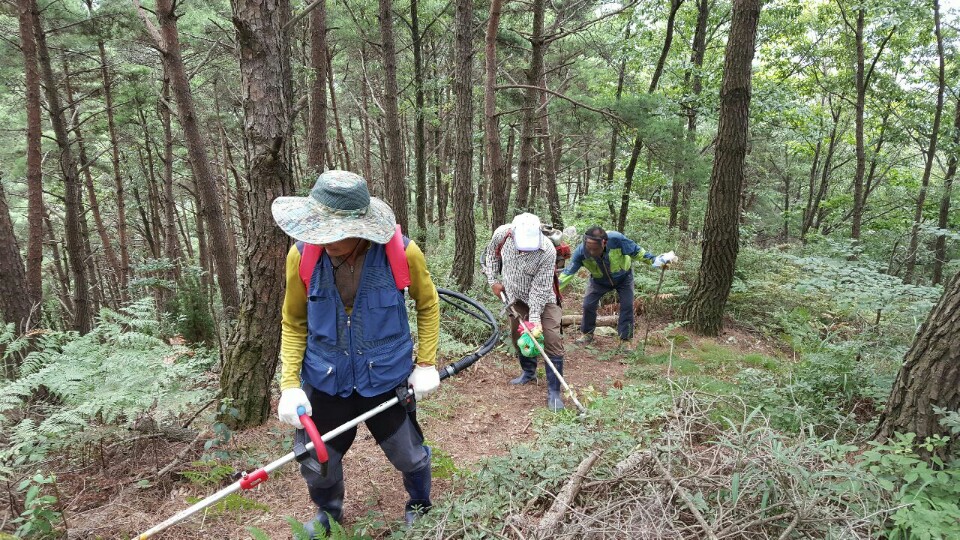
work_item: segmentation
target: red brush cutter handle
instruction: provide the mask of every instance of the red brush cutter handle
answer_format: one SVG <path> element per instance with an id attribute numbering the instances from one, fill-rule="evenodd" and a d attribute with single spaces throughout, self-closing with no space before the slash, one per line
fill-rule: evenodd
<path id="1" fill-rule="evenodd" d="M 317 455 L 318 462 L 324 465 L 328 460 L 328 454 L 324 443 L 319 432 L 311 418 L 305 412 L 305 408 L 301 405 L 297 410 L 300 420 L 304 427 L 304 429 L 312 442 Z"/>

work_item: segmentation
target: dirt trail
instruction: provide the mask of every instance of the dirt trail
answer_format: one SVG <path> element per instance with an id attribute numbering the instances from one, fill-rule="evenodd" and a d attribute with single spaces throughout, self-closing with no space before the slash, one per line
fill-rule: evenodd
<path id="1" fill-rule="evenodd" d="M 505 455 L 511 446 L 534 439 L 532 416 L 545 407 L 546 389 L 542 375 L 538 383 L 515 387 L 507 382 L 520 372 L 515 358 L 507 356 L 501 347 L 461 374 L 446 381 L 438 392 L 422 405 L 419 417 L 427 439 L 440 456 L 448 456 L 455 468 L 470 468 L 487 456 Z M 66 514 L 72 538 L 120 538 L 132 536 L 188 506 L 186 496 L 202 497 L 217 490 L 220 486 L 199 486 L 185 480 L 140 490 L 135 484 L 118 487 L 121 482 L 136 476 L 135 467 L 152 468 L 155 463 L 164 464 L 184 446 L 159 444 L 142 446 L 138 455 L 114 456 L 100 474 L 75 478 L 90 490 L 82 500 L 76 498 Z M 254 508 L 192 519 L 160 536 L 165 539 L 251 538 L 246 526 L 261 528 L 272 538 L 290 538 L 287 516 L 306 521 L 314 511 L 296 467 L 289 465 L 272 475 L 270 480 L 245 496 L 268 509 Z M 350 525 L 379 513 L 377 533 L 382 535 L 399 526 L 406 497 L 400 478 L 368 433 L 361 425 L 356 441 L 345 459 L 346 495 L 344 522 Z M 590 350 L 572 345 L 574 335 L 567 334 L 565 376 L 574 387 L 590 386 L 602 392 L 621 379 L 627 367 L 617 355 L 595 355 L 594 351 L 616 346 L 616 338 L 600 337 Z M 280 441 L 292 431 L 274 419 L 265 425 L 236 434 L 231 449 L 233 467 L 252 469 L 284 454 Z M 436 479 L 433 488 L 435 502 L 443 499 L 449 488 L 450 480 Z"/>

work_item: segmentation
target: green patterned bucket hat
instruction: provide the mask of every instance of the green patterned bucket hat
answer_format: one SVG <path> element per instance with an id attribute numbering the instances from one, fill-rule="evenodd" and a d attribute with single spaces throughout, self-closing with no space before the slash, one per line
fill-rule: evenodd
<path id="1" fill-rule="evenodd" d="M 394 213 L 384 201 L 369 195 L 366 179 L 354 173 L 340 170 L 326 171 L 319 176 L 309 195 L 305 197 L 279 197 L 272 202 L 272 216 L 284 232 L 295 239 L 312 244 L 324 245 L 348 238 L 363 238 L 379 244 L 386 244 L 395 233 L 396 222 Z"/>

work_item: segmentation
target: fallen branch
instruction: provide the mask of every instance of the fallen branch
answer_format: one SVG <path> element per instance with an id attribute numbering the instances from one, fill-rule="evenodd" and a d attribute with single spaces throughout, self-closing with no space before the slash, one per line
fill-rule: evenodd
<path id="1" fill-rule="evenodd" d="M 668 481 L 675 491 L 680 497 L 684 504 L 690 511 L 700 526 L 706 536 L 712 540 L 719 540 L 717 536 L 710 527 L 689 496 L 686 491 L 666 469 L 654 452 L 650 452 L 654 464 L 660 474 Z"/>
<path id="2" fill-rule="evenodd" d="M 550 508 L 544 515 L 537 528 L 535 538 L 550 538 L 554 536 L 554 531 L 568 508 L 571 506 L 579 491 L 583 480 L 603 452 L 599 449 L 594 451 L 582 461 L 568 482 L 558 494 Z"/>

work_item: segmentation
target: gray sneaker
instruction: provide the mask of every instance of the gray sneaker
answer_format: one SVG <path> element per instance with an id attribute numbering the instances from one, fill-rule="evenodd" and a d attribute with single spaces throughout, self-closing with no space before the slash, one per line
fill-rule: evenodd
<path id="1" fill-rule="evenodd" d="M 631 340 L 620 340 L 619 345 L 619 350 L 624 353 L 628 354 L 632 354 L 636 349 Z"/>
<path id="2" fill-rule="evenodd" d="M 579 345 L 586 345 L 591 343 L 594 341 L 594 337 L 593 333 L 587 333 L 582 335 L 582 336 L 575 340 L 575 343 Z"/>

